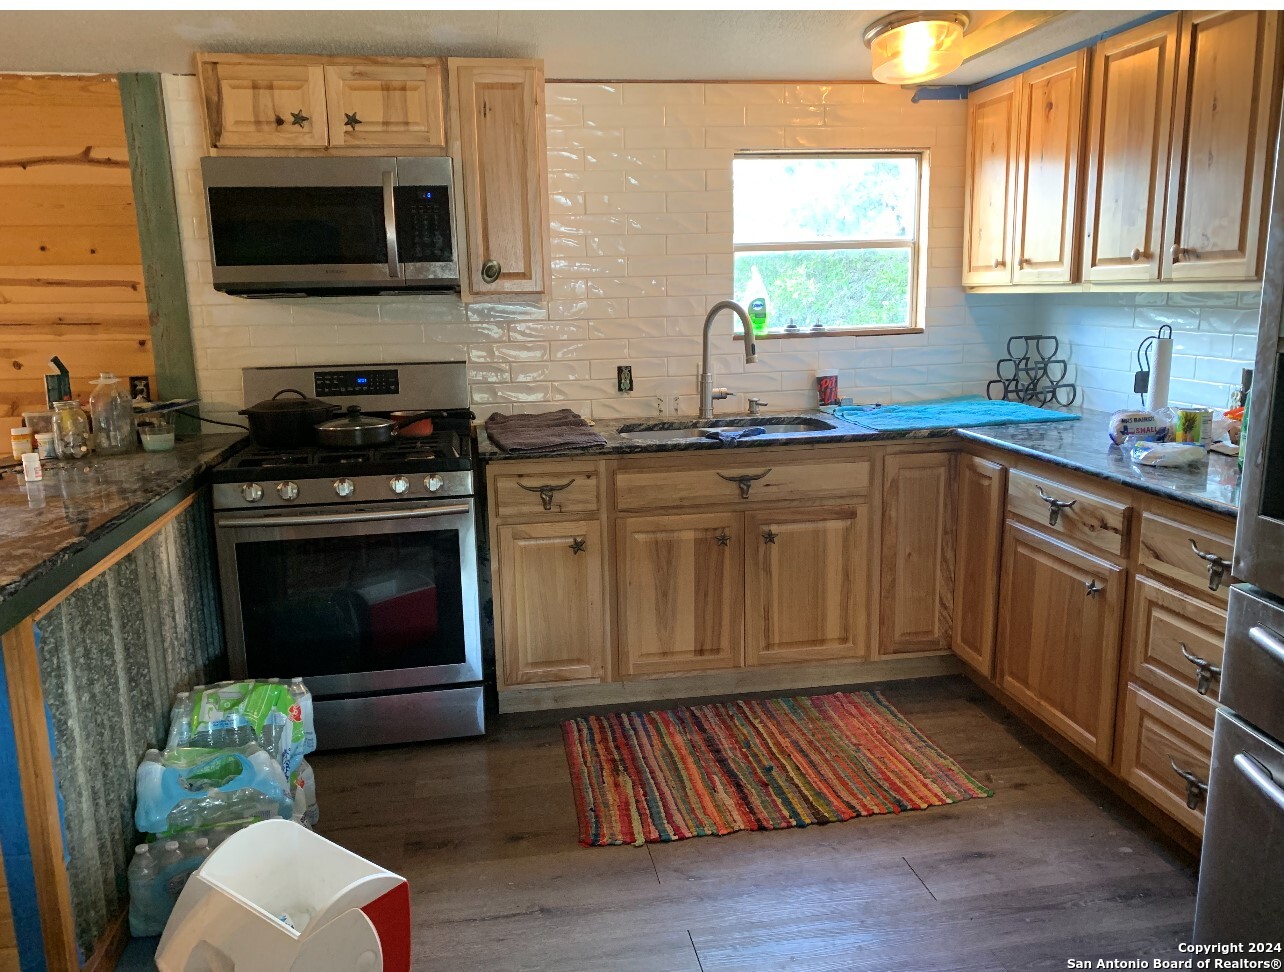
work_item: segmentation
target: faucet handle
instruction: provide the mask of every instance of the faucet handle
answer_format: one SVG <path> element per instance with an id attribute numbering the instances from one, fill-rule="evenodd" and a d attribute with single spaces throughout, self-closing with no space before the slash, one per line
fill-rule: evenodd
<path id="1" fill-rule="evenodd" d="M 712 390 L 711 396 L 713 400 L 724 400 L 735 393 L 724 387 L 719 387 Z"/>

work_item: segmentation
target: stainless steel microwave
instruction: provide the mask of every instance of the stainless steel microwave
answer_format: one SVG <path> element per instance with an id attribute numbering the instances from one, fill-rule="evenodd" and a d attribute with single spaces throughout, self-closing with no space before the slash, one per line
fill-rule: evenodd
<path id="1" fill-rule="evenodd" d="M 212 256 L 212 277 L 215 289 L 238 296 L 259 297 L 457 291 L 459 287 L 458 253 L 451 159 L 440 157 L 303 158 L 299 157 L 206 157 L 202 165 Z"/>

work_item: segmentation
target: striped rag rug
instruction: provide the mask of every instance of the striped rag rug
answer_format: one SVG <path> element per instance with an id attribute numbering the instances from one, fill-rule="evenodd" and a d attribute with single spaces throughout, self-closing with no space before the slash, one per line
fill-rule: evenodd
<path id="1" fill-rule="evenodd" d="M 875 691 L 711 704 L 648 713 L 636 712 L 577 718 L 563 723 L 565 748 L 575 793 L 582 845 L 593 846 L 663 842 L 738 831 L 792 828 L 946 804 L 993 795 L 955 763 Z"/>

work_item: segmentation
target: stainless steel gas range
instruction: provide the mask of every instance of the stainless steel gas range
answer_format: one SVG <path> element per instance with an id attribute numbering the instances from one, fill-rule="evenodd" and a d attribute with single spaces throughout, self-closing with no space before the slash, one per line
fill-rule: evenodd
<path id="1" fill-rule="evenodd" d="M 397 436 L 390 444 L 372 448 L 247 449 L 213 470 L 213 496 L 225 625 L 232 674 L 237 678 L 304 677 L 313 693 L 319 744 L 325 748 L 347 748 L 481 734 L 484 730 L 484 697 L 478 605 L 474 452 L 463 362 L 245 369 L 246 402 L 265 400 L 284 389 L 297 389 L 341 407 L 359 405 L 365 413 L 425 412 L 433 419 L 432 433 L 421 437 Z"/>

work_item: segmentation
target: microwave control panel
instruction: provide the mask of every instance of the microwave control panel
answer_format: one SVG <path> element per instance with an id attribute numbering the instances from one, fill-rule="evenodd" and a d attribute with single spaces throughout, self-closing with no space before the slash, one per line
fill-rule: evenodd
<path id="1" fill-rule="evenodd" d="M 318 371 L 313 375 L 316 396 L 335 396 L 394 395 L 399 394 L 399 377 L 397 369 L 341 370 Z"/>
<path id="2" fill-rule="evenodd" d="M 455 258 L 453 251 L 449 191 L 447 186 L 398 186 L 396 190 L 396 224 L 400 259 L 403 264 L 453 262 Z"/>

